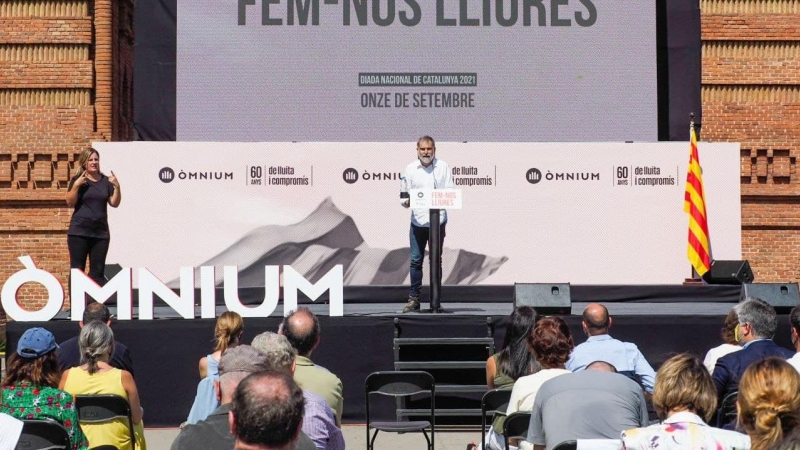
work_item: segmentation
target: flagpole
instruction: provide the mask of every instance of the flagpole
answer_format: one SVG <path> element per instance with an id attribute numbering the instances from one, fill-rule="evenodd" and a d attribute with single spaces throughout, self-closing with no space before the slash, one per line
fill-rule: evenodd
<path id="1" fill-rule="evenodd" d="M 690 264 L 691 272 L 691 277 L 692 283 L 699 284 L 703 283 L 702 279 L 692 264 Z M 689 126 L 690 134 L 690 141 L 691 139 L 692 132 L 695 128 L 695 122 L 694 120 L 695 116 L 694 112 L 690 112 L 689 116 L 690 116 Z"/>
<path id="2" fill-rule="evenodd" d="M 687 168 L 687 172 L 691 172 L 693 163 L 697 163 L 697 164 L 701 174 L 702 170 L 699 166 L 699 161 L 694 161 L 692 152 L 696 151 L 696 144 L 698 139 L 694 120 L 695 114 L 691 111 L 690 116 L 689 128 L 690 134 L 689 138 L 690 142 L 690 158 L 689 167 Z M 691 278 L 687 278 L 684 280 L 684 284 L 698 285 L 699 284 L 705 284 L 705 281 L 698 272 L 694 264 L 695 263 L 690 264 L 691 270 Z M 685 210 L 690 214 L 690 241 L 692 237 L 691 224 L 691 213 L 689 209 Z M 708 246 L 709 238 L 706 232 L 705 238 Z M 706 270 L 710 269 L 710 264 L 707 264 Z M 689 181 L 687 174 L 687 190 Z M 705 205 L 703 205 L 703 209 L 705 210 Z M 710 252 L 710 246 L 709 248 L 709 254 Z"/>

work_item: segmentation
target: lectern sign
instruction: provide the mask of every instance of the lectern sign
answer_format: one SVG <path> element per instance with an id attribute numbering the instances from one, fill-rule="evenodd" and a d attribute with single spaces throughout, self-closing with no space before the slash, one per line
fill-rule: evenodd
<path id="1" fill-rule="evenodd" d="M 410 193 L 410 207 L 414 209 L 462 209 L 462 194 L 460 189 L 413 189 L 409 191 Z"/>

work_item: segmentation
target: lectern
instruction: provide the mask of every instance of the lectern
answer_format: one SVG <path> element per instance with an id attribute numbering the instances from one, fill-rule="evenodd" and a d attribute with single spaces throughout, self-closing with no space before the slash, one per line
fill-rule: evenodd
<path id="1" fill-rule="evenodd" d="M 413 189 L 409 191 L 410 208 L 415 209 L 428 209 L 430 216 L 429 254 L 430 274 L 430 307 L 432 313 L 442 313 L 441 302 L 441 251 L 440 244 L 441 240 L 440 211 L 444 209 L 462 209 L 462 195 L 460 189 Z"/>

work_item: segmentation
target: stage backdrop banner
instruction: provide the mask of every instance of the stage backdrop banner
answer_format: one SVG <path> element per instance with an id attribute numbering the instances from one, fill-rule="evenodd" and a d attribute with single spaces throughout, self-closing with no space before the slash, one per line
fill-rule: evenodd
<path id="1" fill-rule="evenodd" d="M 110 210 L 111 246 L 107 261 L 127 267 L 145 267 L 176 288 L 180 267 L 216 266 L 216 285 L 222 284 L 222 266 L 238 266 L 240 286 L 264 286 L 264 265 L 289 265 L 309 280 L 317 281 L 338 263 L 344 267 L 344 285 L 399 285 L 408 283 L 410 211 L 400 206 L 400 172 L 416 155 L 414 143 L 223 143 L 153 142 L 96 143 L 105 173 L 114 170 L 124 190 L 121 207 Z M 689 143 L 437 143 L 437 156 L 451 165 L 455 187 L 463 192 L 463 209 L 449 212 L 443 256 L 444 284 L 507 284 L 517 282 L 570 282 L 574 284 L 678 284 L 691 274 L 686 252 L 688 217 L 682 208 Z M 715 259 L 741 259 L 739 145 L 730 143 L 699 143 L 712 247 Z"/>
<path id="2" fill-rule="evenodd" d="M 178 0 L 177 51 L 177 140 L 188 141 L 403 141 L 425 129 L 437 130 L 439 140 L 507 142 L 550 141 L 657 141 L 656 2 L 620 0 L 564 0 L 538 1 L 504 0 L 237 0 Z"/>

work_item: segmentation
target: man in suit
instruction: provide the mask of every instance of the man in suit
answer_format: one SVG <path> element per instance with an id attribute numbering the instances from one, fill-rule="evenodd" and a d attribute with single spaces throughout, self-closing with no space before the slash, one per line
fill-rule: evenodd
<path id="1" fill-rule="evenodd" d="M 737 341 L 742 346 L 742 350 L 726 355 L 718 359 L 712 376 L 718 393 L 719 404 L 729 394 L 738 391 L 738 385 L 742 375 L 750 364 L 772 356 L 780 357 L 784 359 L 790 358 L 794 353 L 790 350 L 779 346 L 772 341 L 777 329 L 777 315 L 772 306 L 758 298 L 748 298 L 734 307 L 738 317 L 738 325 L 735 330 L 735 337 Z"/>

